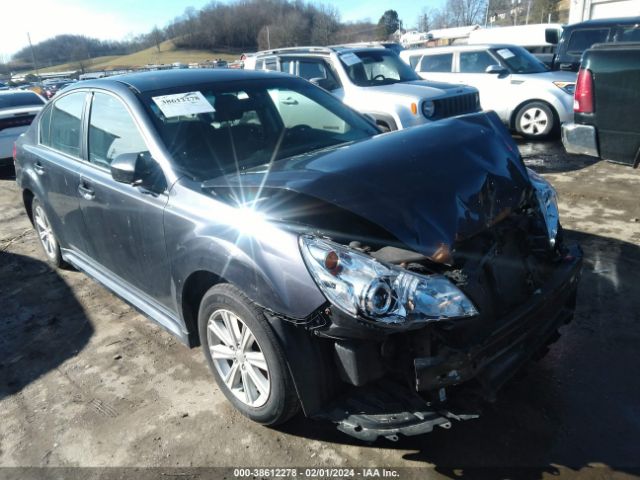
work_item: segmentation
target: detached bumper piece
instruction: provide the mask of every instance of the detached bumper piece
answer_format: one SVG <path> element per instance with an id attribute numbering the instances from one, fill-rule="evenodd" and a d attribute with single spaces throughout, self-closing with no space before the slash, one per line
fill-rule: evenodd
<path id="1" fill-rule="evenodd" d="M 328 420 L 336 424 L 338 429 L 346 434 L 367 442 L 373 442 L 380 436 L 393 441 L 398 441 L 398 435 L 413 436 L 431 432 L 435 427 L 450 428 L 453 420 L 465 420 L 479 417 L 474 413 L 454 413 L 431 405 L 413 391 L 400 383 L 386 379 L 364 387 L 355 388 L 344 395 L 325 411 L 315 416 L 316 419 Z"/>

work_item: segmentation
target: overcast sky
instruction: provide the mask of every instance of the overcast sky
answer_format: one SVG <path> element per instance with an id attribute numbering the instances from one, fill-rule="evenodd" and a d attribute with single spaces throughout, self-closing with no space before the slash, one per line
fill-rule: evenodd
<path id="1" fill-rule="evenodd" d="M 123 39 L 128 35 L 148 32 L 155 25 L 162 27 L 191 6 L 198 9 L 207 4 L 211 0 L 3 0 L 0 34 L 0 61 L 8 61 L 11 55 L 28 44 L 27 31 L 31 34 L 32 43 L 36 43 L 59 34 L 80 34 L 103 39 Z M 397 10 L 406 27 L 414 26 L 417 17 L 424 6 L 434 7 L 442 4 L 444 0 L 326 0 L 321 3 L 334 5 L 340 12 L 342 21 L 353 21 L 363 19 L 369 19 L 376 22 L 385 10 L 391 8 Z"/>

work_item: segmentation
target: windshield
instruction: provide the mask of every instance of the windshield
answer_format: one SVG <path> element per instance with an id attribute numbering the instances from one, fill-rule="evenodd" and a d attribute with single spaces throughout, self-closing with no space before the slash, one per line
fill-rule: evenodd
<path id="1" fill-rule="evenodd" d="M 522 47 L 509 47 L 507 48 L 500 48 L 492 50 L 494 54 L 498 56 L 509 69 L 513 73 L 521 73 L 525 74 L 530 73 L 539 73 L 549 71 L 546 65 Z"/>
<path id="2" fill-rule="evenodd" d="M 13 93 L 0 94 L 0 109 L 7 108 L 12 108 L 26 106 L 39 106 L 45 103 L 43 99 L 36 94 L 31 92 L 17 92 Z"/>
<path id="3" fill-rule="evenodd" d="M 388 51 L 370 50 L 372 51 L 348 52 L 340 55 L 340 59 L 351 81 L 355 84 L 363 87 L 390 84 L 408 81 L 420 80 L 420 77 L 392 51 Z"/>
<path id="4" fill-rule="evenodd" d="M 364 139 L 379 133 L 376 128 L 329 93 L 302 80 L 276 78 L 273 79 L 241 81 L 203 85 L 193 85 L 144 93 L 143 99 L 177 168 L 197 180 L 211 179 L 223 174 L 246 170 L 285 158 Z"/>

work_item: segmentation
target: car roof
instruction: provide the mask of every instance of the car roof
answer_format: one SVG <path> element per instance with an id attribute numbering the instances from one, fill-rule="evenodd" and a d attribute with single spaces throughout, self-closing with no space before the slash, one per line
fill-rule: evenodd
<path id="1" fill-rule="evenodd" d="M 601 27 L 605 27 L 619 25 L 625 25 L 640 24 L 640 17 L 623 17 L 621 18 L 617 18 L 595 19 L 572 24 L 565 26 L 563 30 L 573 30 L 578 28 Z"/>
<path id="2" fill-rule="evenodd" d="M 346 45 L 337 45 L 326 47 L 305 46 L 299 47 L 290 47 L 260 51 L 256 53 L 256 57 L 263 57 L 277 55 L 281 56 L 286 55 L 327 55 L 331 53 L 340 53 L 372 51 L 388 52 L 390 51 L 382 46 L 369 46 L 361 44 L 357 46 L 348 44 Z"/>
<path id="3" fill-rule="evenodd" d="M 401 57 L 412 56 L 412 54 L 423 55 L 426 53 L 447 53 L 455 51 L 467 51 L 502 48 L 522 48 L 521 46 L 513 44 L 499 43 L 492 43 L 490 44 L 482 44 L 460 45 L 436 47 L 428 47 L 417 49 L 409 49 L 401 52 Z"/>
<path id="4" fill-rule="evenodd" d="M 143 92 L 206 83 L 222 82 L 269 78 L 291 78 L 291 76 L 277 72 L 230 69 L 173 69 L 125 74 L 97 79 L 87 80 L 75 83 L 67 91 L 83 88 L 102 88 L 119 84 L 123 84 L 133 88 L 139 92 Z"/>

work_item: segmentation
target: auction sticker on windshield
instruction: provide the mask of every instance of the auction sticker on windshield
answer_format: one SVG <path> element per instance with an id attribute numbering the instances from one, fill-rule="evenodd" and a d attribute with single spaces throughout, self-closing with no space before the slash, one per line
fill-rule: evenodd
<path id="1" fill-rule="evenodd" d="M 504 59 L 508 59 L 515 56 L 515 54 L 509 49 L 505 48 L 503 49 L 497 50 L 497 54 Z"/>
<path id="2" fill-rule="evenodd" d="M 340 57 L 345 64 L 350 67 L 351 66 L 362 62 L 362 61 L 358 56 L 353 53 L 350 53 L 352 52 L 341 55 L 341 57 Z"/>
<path id="3" fill-rule="evenodd" d="M 160 109 L 164 116 L 168 118 L 186 115 L 194 115 L 204 113 L 211 113 L 216 112 L 214 108 L 200 91 L 191 92 L 169 95 L 152 97 L 153 101 Z"/>

